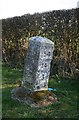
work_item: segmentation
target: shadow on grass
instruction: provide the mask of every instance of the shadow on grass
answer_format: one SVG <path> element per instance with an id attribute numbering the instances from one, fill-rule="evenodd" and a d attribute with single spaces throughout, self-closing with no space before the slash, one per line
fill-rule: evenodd
<path id="1" fill-rule="evenodd" d="M 73 118 L 77 117 L 77 97 L 73 91 L 67 91 L 69 92 L 69 96 L 68 94 L 66 95 L 62 95 L 62 91 L 61 93 L 59 92 L 55 92 L 55 95 L 56 93 L 59 99 L 60 100 L 56 103 L 50 105 L 46 107 L 34 108 L 31 107 L 25 104 L 24 104 L 12 99 L 11 96 L 11 89 L 12 91 L 13 87 L 5 87 L 4 89 L 3 87 L 2 94 L 3 92 L 2 97 L 2 114 L 3 118 Z"/>
<path id="2" fill-rule="evenodd" d="M 73 79 L 75 80 L 70 79 L 72 80 L 66 79 L 68 80 L 57 78 L 56 77 L 50 80 L 49 81 L 49 87 L 56 88 L 56 91 L 52 91 L 57 95 L 59 101 L 56 103 L 50 105 L 46 107 L 37 108 L 33 108 L 25 104 L 21 103 L 20 103 L 17 101 L 12 99 L 11 96 L 11 90 L 17 86 L 19 85 L 19 80 L 22 80 L 23 71 L 22 70 L 14 69 L 8 68 L 10 67 L 3 66 L 3 81 L 2 98 L 2 114 L 3 118 L 34 118 L 78 118 L 79 115 L 77 111 L 77 103 L 78 99 L 77 94 L 78 96 L 77 90 L 79 83 L 78 85 L 77 80 Z"/>
<path id="3" fill-rule="evenodd" d="M 2 93 L 3 93 L 2 96 L 2 107 L 3 105 L 2 110 L 3 116 L 2 114 L 3 118 L 26 118 L 24 117 L 28 118 L 26 117 L 30 118 L 28 117 L 33 117 L 34 111 L 33 113 L 33 108 L 32 111 L 30 107 L 30 106 L 24 104 L 17 101 L 18 100 L 13 100 L 11 97 L 11 90 L 14 88 L 10 87 L 5 87 L 7 88 L 3 88 Z M 31 110 L 31 112 L 29 111 Z"/>

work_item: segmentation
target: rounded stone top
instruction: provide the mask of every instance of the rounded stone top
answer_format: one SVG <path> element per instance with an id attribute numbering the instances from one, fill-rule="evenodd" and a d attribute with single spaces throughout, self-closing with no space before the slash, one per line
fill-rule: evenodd
<path id="1" fill-rule="evenodd" d="M 30 37 L 29 41 L 30 40 L 31 41 L 43 43 L 54 44 L 52 41 L 44 37 L 38 36 L 34 36 L 36 37 Z"/>

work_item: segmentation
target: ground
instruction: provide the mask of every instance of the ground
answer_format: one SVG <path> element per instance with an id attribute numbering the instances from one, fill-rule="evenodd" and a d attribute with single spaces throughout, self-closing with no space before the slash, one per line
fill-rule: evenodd
<path id="1" fill-rule="evenodd" d="M 53 76 L 49 81 L 49 87 L 55 88 L 57 90 L 52 92 L 57 95 L 58 101 L 58 102 L 52 104 L 44 107 L 36 108 L 31 107 L 28 105 L 24 104 L 12 99 L 11 96 L 11 90 L 16 87 L 19 86 L 20 82 L 18 81 L 21 81 L 23 76 L 23 71 L 20 69 L 14 69 L 10 68 L 7 66 L 3 65 L 3 69 L 2 80 L 3 84 L 2 91 L 2 114 L 3 118 L 77 118 L 79 117 L 78 110 L 78 102 L 77 104 L 78 99 L 77 95 L 78 95 L 77 91 L 78 85 L 78 78 L 61 78 L 57 76 Z"/>

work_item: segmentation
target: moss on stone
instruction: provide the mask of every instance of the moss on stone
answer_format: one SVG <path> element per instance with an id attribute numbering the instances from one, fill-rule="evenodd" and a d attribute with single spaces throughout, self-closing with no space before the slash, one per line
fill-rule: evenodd
<path id="1" fill-rule="evenodd" d="M 52 93 L 46 90 L 41 90 L 43 91 L 36 91 L 34 92 L 29 96 L 36 100 L 40 100 L 44 99 L 48 96 L 51 96 L 52 94 Z"/>
<path id="2" fill-rule="evenodd" d="M 57 98 L 55 94 L 49 91 L 45 90 L 39 91 L 35 91 L 31 93 L 28 93 L 26 89 L 23 87 L 18 87 L 12 90 L 12 98 L 15 99 L 20 100 L 18 101 L 26 103 L 33 107 L 37 107 L 46 106 L 50 104 L 52 104 L 52 103 L 57 101 Z"/>

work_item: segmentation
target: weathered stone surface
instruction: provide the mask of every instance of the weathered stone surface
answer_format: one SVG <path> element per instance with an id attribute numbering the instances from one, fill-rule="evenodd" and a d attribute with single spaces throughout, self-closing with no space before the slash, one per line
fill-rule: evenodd
<path id="1" fill-rule="evenodd" d="M 55 102 L 57 102 L 57 98 L 56 95 L 51 92 L 48 91 L 48 82 L 50 71 L 50 64 L 53 54 L 53 50 L 54 46 L 53 41 L 52 43 L 49 39 L 41 37 L 40 37 L 36 36 L 38 37 L 31 37 L 29 41 L 28 49 L 25 61 L 24 73 L 23 78 L 22 85 L 13 89 L 11 92 L 12 94 L 12 98 L 19 101 L 20 102 L 22 102 L 31 106 L 32 107 L 39 107 L 46 106 Z"/>
<path id="2" fill-rule="evenodd" d="M 27 90 L 34 91 L 47 90 L 48 88 L 48 82 L 50 71 L 50 63 L 53 55 L 54 43 L 48 39 L 43 37 L 37 36 L 35 37 L 31 37 L 29 41 L 27 54 L 25 60 L 24 74 L 23 77 L 22 86 L 26 88 Z"/>

